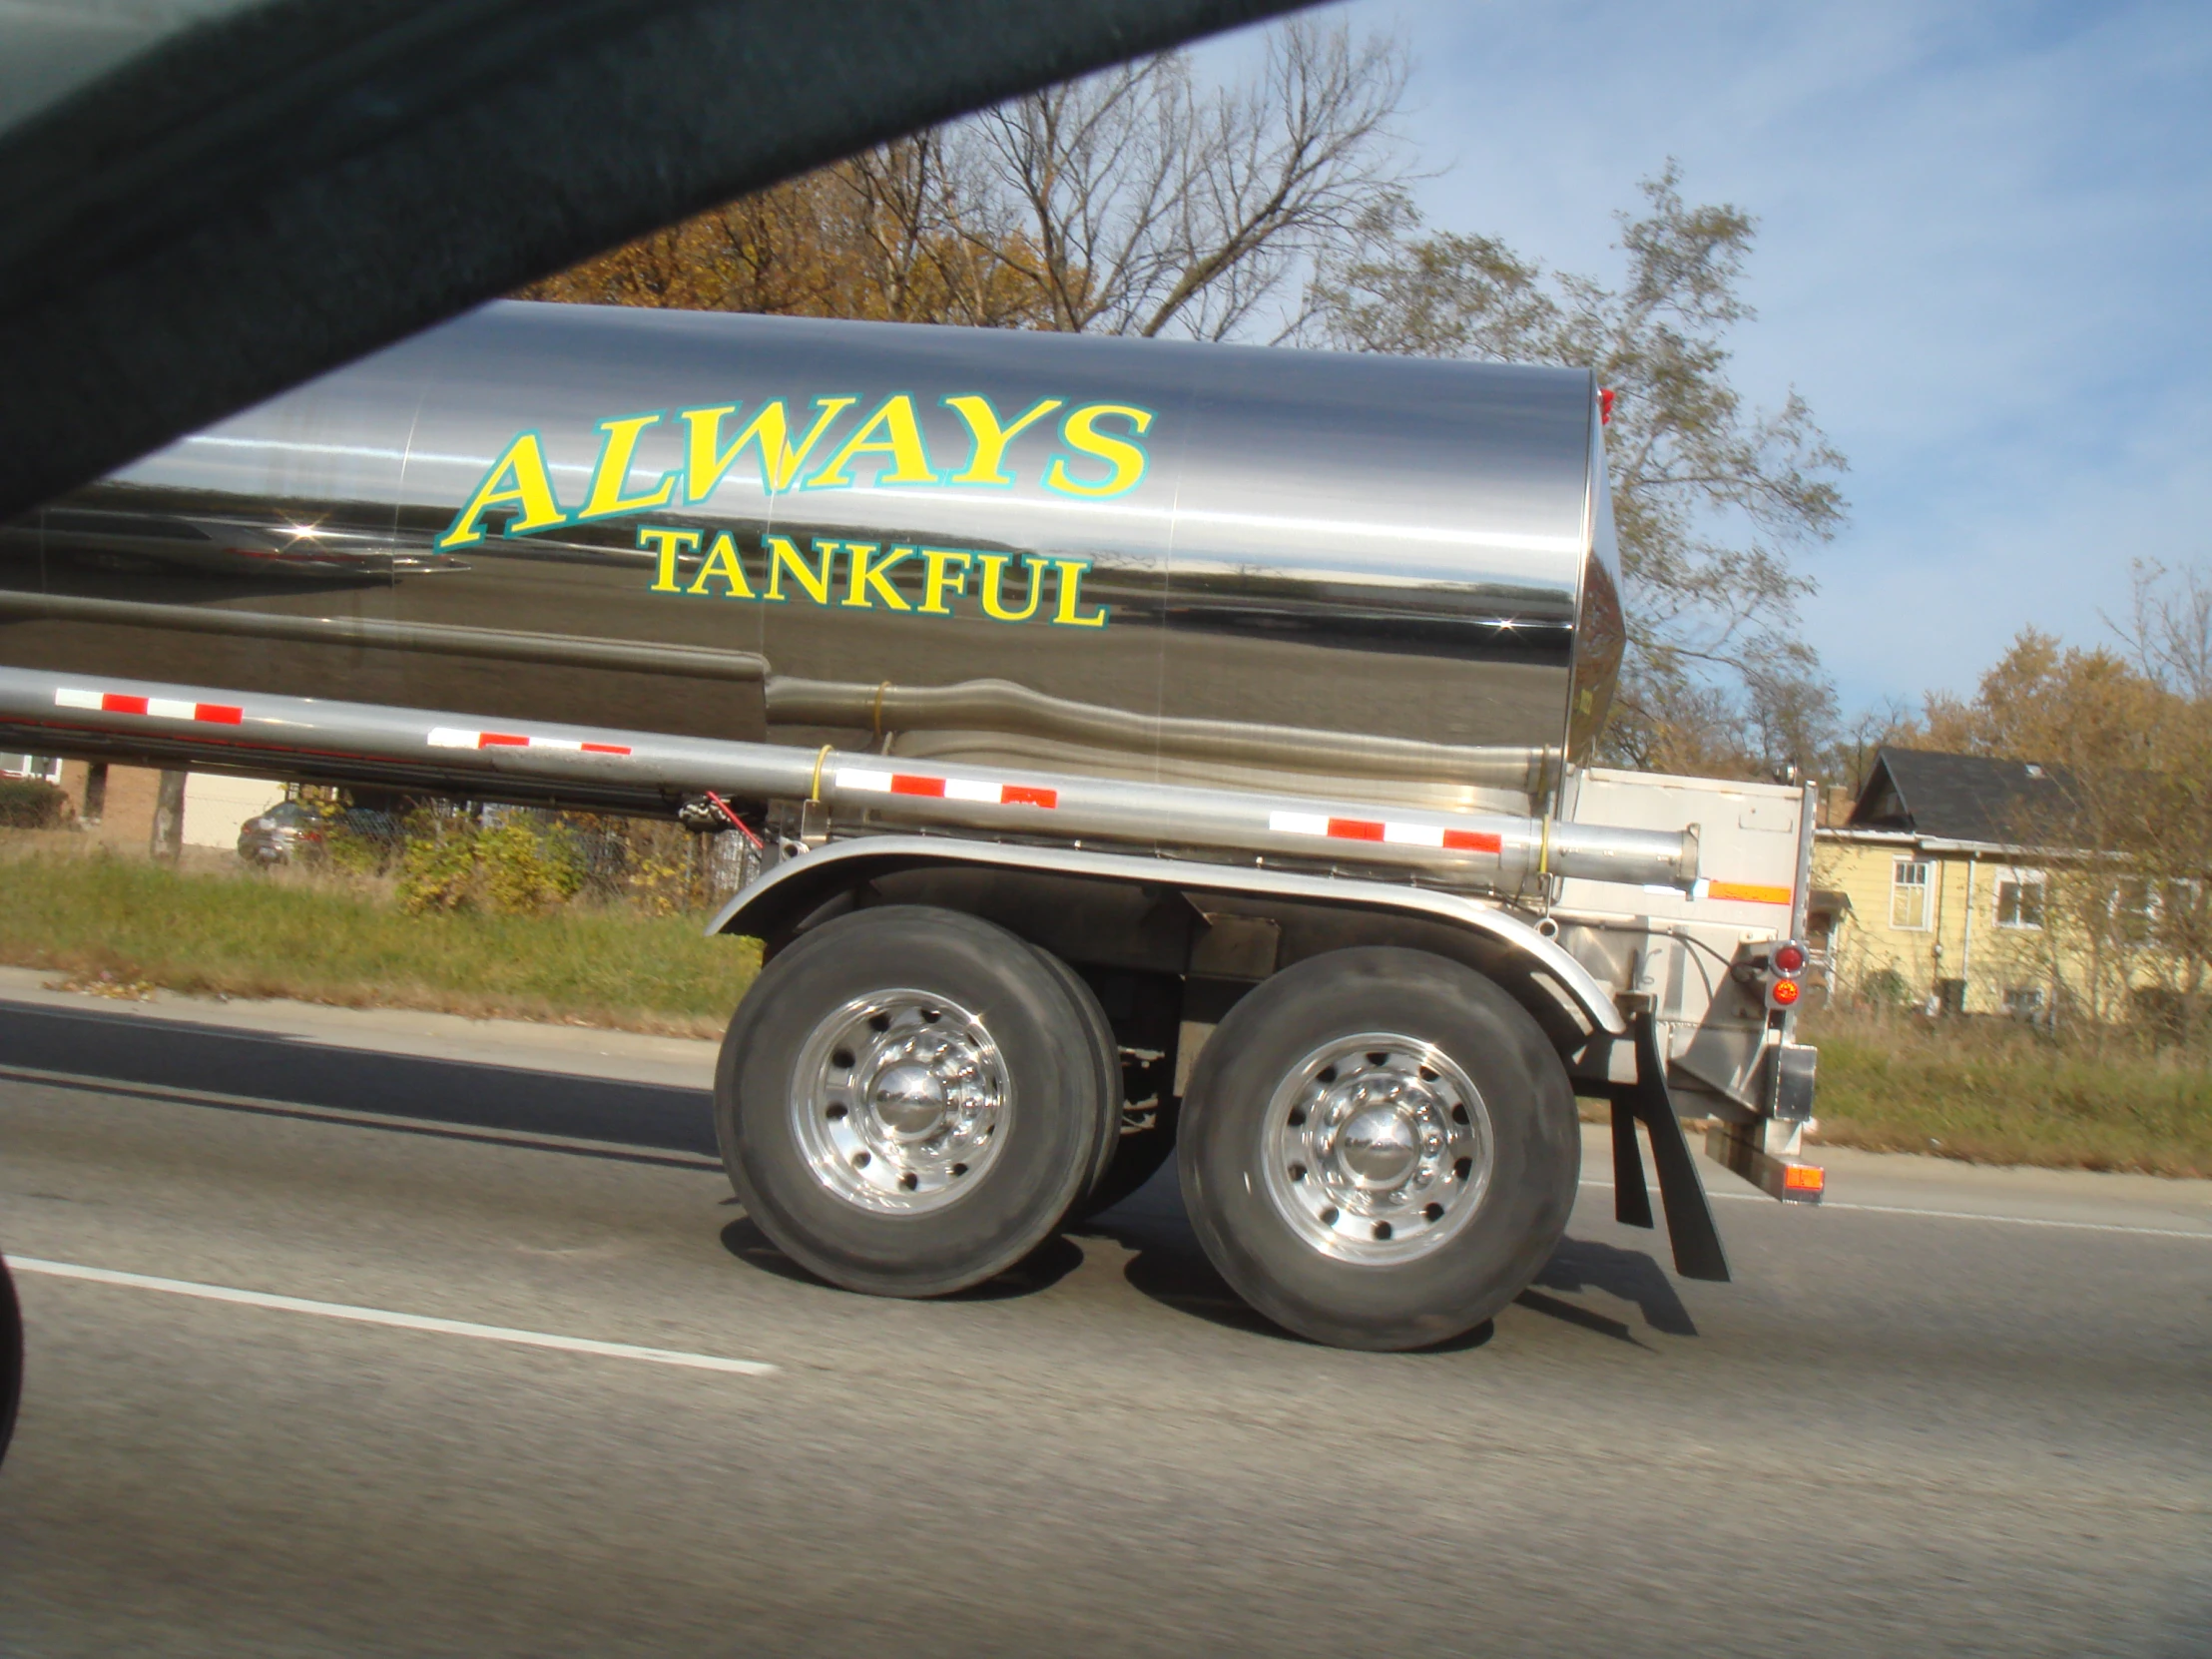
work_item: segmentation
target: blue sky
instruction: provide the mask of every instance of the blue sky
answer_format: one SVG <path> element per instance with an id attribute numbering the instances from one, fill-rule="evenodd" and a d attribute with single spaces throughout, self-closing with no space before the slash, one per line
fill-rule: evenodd
<path id="1" fill-rule="evenodd" d="M 2212 564 L 2204 507 L 2212 461 L 2212 4 L 1922 4 L 1690 5 L 1612 0 L 1361 0 L 1324 14 L 1405 35 L 1415 63 L 1406 133 L 1431 178 L 1416 195 L 1433 226 L 1494 234 L 1547 264 L 1612 276 L 1612 210 L 1634 204 L 1636 181 L 1678 157 L 1690 201 L 1728 200 L 1759 216 L 1762 228 L 1746 293 L 1761 313 L 1736 339 L 1739 388 L 1770 405 L 1795 384 L 1850 461 L 1851 527 L 1806 560 L 1822 591 L 1803 608 L 1806 628 L 1851 708 L 1971 685 L 2020 627 L 2031 624 L 2083 645 L 2110 638 L 2097 614 L 2124 608 L 2131 557 Z M 1235 40 L 1209 50 L 1225 59 L 1250 47 Z"/>

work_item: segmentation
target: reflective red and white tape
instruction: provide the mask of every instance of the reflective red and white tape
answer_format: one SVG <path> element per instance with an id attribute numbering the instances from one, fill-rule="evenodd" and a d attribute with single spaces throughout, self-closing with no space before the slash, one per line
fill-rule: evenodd
<path id="1" fill-rule="evenodd" d="M 615 756 L 630 756 L 633 752 L 629 746 L 495 732 L 436 728 L 428 734 L 427 745 L 434 748 L 476 750 L 507 748 L 520 748 Z"/>
<path id="2" fill-rule="evenodd" d="M 55 705 L 61 708 L 140 716 L 158 719 L 235 726 L 243 723 L 243 709 L 238 707 L 62 687 L 55 692 Z"/>
<path id="3" fill-rule="evenodd" d="M 1434 825 L 1360 820 L 1292 812 L 1276 812 L 1270 814 L 1269 827 L 1273 832 L 1346 840 L 1413 845 L 1468 852 L 1501 854 L 1503 840 L 1498 833 L 1450 829 Z"/>
<path id="4" fill-rule="evenodd" d="M 1059 806 L 1056 789 L 840 767 L 833 775 L 834 788 L 844 791 L 1054 810 Z"/>

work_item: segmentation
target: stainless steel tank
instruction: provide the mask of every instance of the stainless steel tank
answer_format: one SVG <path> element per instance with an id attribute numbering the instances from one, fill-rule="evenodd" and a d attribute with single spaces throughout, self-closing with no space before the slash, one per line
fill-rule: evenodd
<path id="1" fill-rule="evenodd" d="M 1030 333 L 501 302 L 418 336 L 174 445 L 0 532 L 0 665 L 602 727 L 1455 809 L 1538 808 L 1601 727 L 1623 644 L 1595 386 L 1582 371 Z"/>

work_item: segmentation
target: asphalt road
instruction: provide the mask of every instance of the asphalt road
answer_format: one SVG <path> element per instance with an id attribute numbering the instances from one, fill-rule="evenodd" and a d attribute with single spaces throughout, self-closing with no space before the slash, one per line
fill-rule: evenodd
<path id="1" fill-rule="evenodd" d="M 0 1654 L 2212 1654 L 2212 1206 L 2202 1185 L 1967 1171 L 1918 1160 L 1836 1159 L 1824 1211 L 1722 1202 L 1736 1285 L 1679 1283 L 1593 1186 L 1542 1285 L 1473 1339 L 1425 1356 L 1346 1355 L 1288 1340 L 1246 1314 L 1204 1264 L 1167 1181 L 985 1292 L 934 1305 L 873 1302 L 823 1288 L 780 1261 L 741 1216 L 707 1147 L 702 1097 L 611 1050 L 584 1078 L 440 1053 L 424 1058 L 104 1014 L 0 1004 L 0 1241 L 18 1262 L 32 1361 L 18 1443 L 0 1474 Z M 528 1347 L 481 1328 L 626 1348 Z M 468 1328 L 363 1323 L 363 1311 Z M 294 1303 L 211 1300 L 208 1287 Z"/>

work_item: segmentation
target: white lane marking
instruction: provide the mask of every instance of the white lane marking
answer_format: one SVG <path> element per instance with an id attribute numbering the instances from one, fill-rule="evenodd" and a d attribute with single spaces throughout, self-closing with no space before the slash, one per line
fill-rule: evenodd
<path id="1" fill-rule="evenodd" d="M 2103 1224 L 1896 1206 L 1854 1203 L 1825 1199 L 1818 1204 L 1796 1204 L 1783 1207 L 1800 1210 L 1836 1210 L 1930 1218 L 1974 1221 L 2023 1226 L 2212 1241 L 2212 1230 L 2161 1229 L 2119 1224 Z M 1775 1205 L 1779 1203 L 1763 1194 L 1707 1192 L 1708 1199 Z M 1578 1185 L 1608 1191 L 1615 1190 L 1612 1182 L 1585 1180 Z"/>
<path id="2" fill-rule="evenodd" d="M 687 1368 L 751 1376 L 772 1375 L 779 1368 L 767 1363 L 585 1339 L 271 1294 L 10 1255 L 6 1262 L 13 1271 L 179 1295 L 212 1301 L 395 1328 Z"/>

